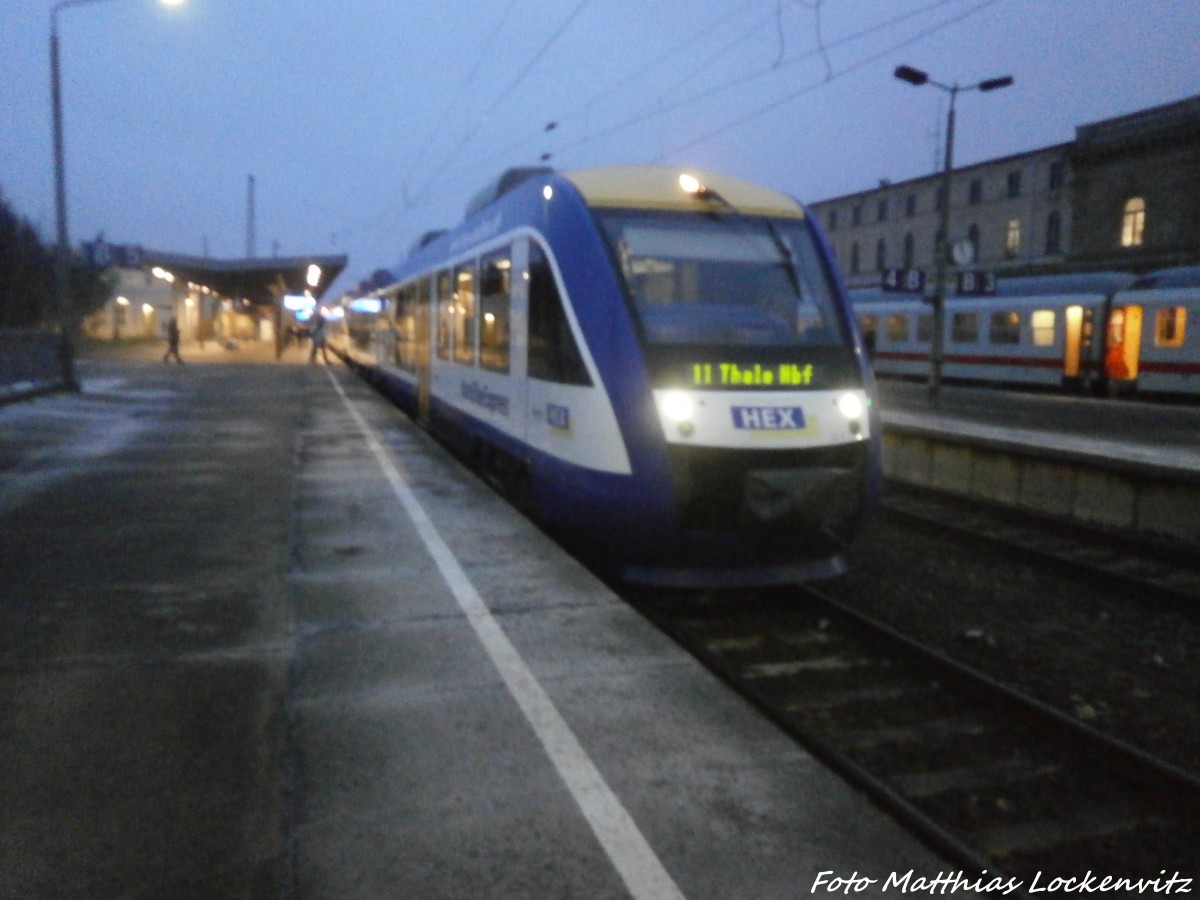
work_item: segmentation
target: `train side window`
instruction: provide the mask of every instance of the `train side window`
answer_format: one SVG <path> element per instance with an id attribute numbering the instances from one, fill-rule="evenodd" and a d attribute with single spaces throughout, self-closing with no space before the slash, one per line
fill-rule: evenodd
<path id="1" fill-rule="evenodd" d="M 909 319 L 908 315 L 902 314 L 892 314 L 887 317 L 887 334 L 889 343 L 905 343 L 909 341 Z"/>
<path id="2" fill-rule="evenodd" d="M 542 248 L 531 240 L 529 250 L 528 374 L 532 378 L 564 384 L 590 385 L 591 381 L 571 331 L 550 263 Z"/>
<path id="3" fill-rule="evenodd" d="M 456 362 L 467 365 L 474 365 L 476 358 L 475 351 L 477 324 L 477 295 L 475 265 L 473 261 L 458 266 L 454 269 L 452 320 L 453 344 L 453 357 Z"/>
<path id="4" fill-rule="evenodd" d="M 917 336 L 918 343 L 931 343 L 933 334 L 933 315 L 930 313 L 923 313 L 918 315 Z"/>
<path id="5" fill-rule="evenodd" d="M 1033 345 L 1041 347 L 1054 346 L 1055 336 L 1055 312 L 1051 310 L 1037 310 L 1032 312 L 1030 320 Z"/>
<path id="6" fill-rule="evenodd" d="M 1186 330 L 1186 315 L 1187 311 L 1185 307 L 1170 307 L 1157 310 L 1155 321 L 1155 338 L 1154 343 L 1156 347 L 1174 348 L 1183 347 Z"/>
<path id="7" fill-rule="evenodd" d="M 510 248 L 482 257 L 480 272 L 480 310 L 482 314 L 482 329 L 480 339 L 480 363 L 482 367 L 494 371 L 508 373 L 510 365 L 511 252 Z"/>
<path id="8" fill-rule="evenodd" d="M 979 339 L 980 323 L 979 313 L 970 313 L 960 312 L 953 315 L 951 336 L 953 341 L 957 343 L 977 343 Z"/>
<path id="9" fill-rule="evenodd" d="M 417 349 L 416 342 L 417 292 L 417 283 L 409 283 L 402 288 L 397 299 L 395 314 L 395 350 L 396 362 L 403 370 L 416 372 Z"/>
<path id="10" fill-rule="evenodd" d="M 989 334 L 989 343 L 996 344 L 1018 344 L 1020 340 L 1020 315 L 1015 311 L 992 312 L 990 319 Z"/>
<path id="11" fill-rule="evenodd" d="M 452 330 L 452 325 L 454 317 L 454 300 L 452 288 L 451 276 L 449 271 L 441 271 L 436 276 L 438 307 L 437 332 L 437 355 L 439 359 L 449 360 L 451 356 Z"/>

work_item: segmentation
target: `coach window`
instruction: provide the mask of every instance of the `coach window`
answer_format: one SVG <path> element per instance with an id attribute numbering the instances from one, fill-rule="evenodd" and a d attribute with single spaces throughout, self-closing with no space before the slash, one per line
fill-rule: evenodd
<path id="1" fill-rule="evenodd" d="M 990 319 L 989 340 L 990 344 L 1018 344 L 1020 340 L 1020 315 L 1015 311 L 992 312 Z"/>
<path id="2" fill-rule="evenodd" d="M 551 265 L 541 246 L 531 240 L 529 248 L 528 374 L 532 378 L 564 384 L 590 385 L 591 381 L 571 331 Z"/>
<path id="3" fill-rule="evenodd" d="M 1146 209 L 1144 198 L 1134 197 L 1127 201 L 1124 207 L 1121 237 L 1121 247 L 1137 247 L 1143 244 Z"/>
<path id="4" fill-rule="evenodd" d="M 416 351 L 417 286 L 414 282 L 402 287 L 396 302 L 395 320 L 396 362 L 401 368 L 410 371 L 416 371 Z"/>
<path id="5" fill-rule="evenodd" d="M 1051 310 L 1039 310 L 1032 312 L 1030 320 L 1033 344 L 1040 347 L 1053 346 L 1055 337 L 1055 312 Z"/>
<path id="6" fill-rule="evenodd" d="M 887 318 L 887 335 L 889 343 L 905 343 L 909 341 L 909 319 L 908 315 L 902 314 L 890 314 Z"/>
<path id="7" fill-rule="evenodd" d="M 931 343 L 933 332 L 933 315 L 930 313 L 923 313 L 918 315 L 917 334 L 917 341 L 920 343 Z"/>
<path id="8" fill-rule="evenodd" d="M 951 338 L 956 343 L 977 343 L 979 338 L 979 313 L 965 313 L 961 312 L 953 314 Z"/>
<path id="9" fill-rule="evenodd" d="M 1183 347 L 1186 330 L 1186 307 L 1172 307 L 1160 309 L 1156 312 L 1155 329 L 1155 338 L 1154 342 L 1156 347 L 1173 348 Z"/>
<path id="10" fill-rule="evenodd" d="M 477 304 L 476 279 L 474 261 L 459 265 L 454 271 L 452 328 L 453 332 L 453 357 L 456 362 L 468 365 L 474 365 L 477 324 Z"/>
<path id="11" fill-rule="evenodd" d="M 454 302 L 451 275 L 449 271 L 438 272 L 436 277 L 438 306 L 437 331 L 437 357 L 444 360 L 450 360 L 454 313 Z"/>
<path id="12" fill-rule="evenodd" d="M 482 330 L 480 338 L 480 364 L 484 368 L 500 372 L 509 372 L 511 284 L 511 256 L 509 247 L 484 257 L 481 261 L 480 307 L 482 315 Z"/>

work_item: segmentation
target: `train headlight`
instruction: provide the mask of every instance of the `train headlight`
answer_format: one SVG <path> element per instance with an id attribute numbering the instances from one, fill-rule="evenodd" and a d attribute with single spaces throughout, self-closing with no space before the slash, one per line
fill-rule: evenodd
<path id="1" fill-rule="evenodd" d="M 863 403 L 860 397 L 853 393 L 845 393 L 838 397 L 837 403 L 839 410 L 847 419 L 854 420 L 858 419 L 862 416 L 864 409 Z"/>
<path id="2" fill-rule="evenodd" d="M 666 391 L 661 398 L 661 410 L 664 416 L 677 425 L 690 421 L 695 414 L 695 402 L 687 393 L 680 391 Z"/>

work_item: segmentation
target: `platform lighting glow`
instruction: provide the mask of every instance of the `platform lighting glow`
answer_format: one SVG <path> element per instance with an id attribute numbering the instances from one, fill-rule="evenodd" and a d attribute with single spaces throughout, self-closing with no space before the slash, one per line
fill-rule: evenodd
<path id="1" fill-rule="evenodd" d="M 856 394 L 851 393 L 847 393 L 842 395 L 837 399 L 838 407 L 842 414 L 848 419 L 858 419 L 862 414 L 864 409 L 862 401 Z"/>
<path id="2" fill-rule="evenodd" d="M 142 310 L 144 315 L 151 315 L 154 311 L 154 307 L 148 303 L 144 303 L 142 306 Z"/>
<path id="3" fill-rule="evenodd" d="M 543 189 L 542 194 L 544 199 L 548 201 L 552 199 L 553 195 L 553 189 L 551 185 L 546 185 Z"/>
<path id="4" fill-rule="evenodd" d="M 309 264 L 307 271 L 306 282 L 311 287 L 316 287 L 320 282 L 322 271 L 321 267 L 316 264 Z"/>
<path id="5" fill-rule="evenodd" d="M 125 296 L 120 296 L 116 298 L 116 304 L 123 306 L 127 306 L 131 303 Z"/>
<path id="6" fill-rule="evenodd" d="M 693 417 L 695 410 L 694 400 L 686 393 L 682 391 L 668 391 L 661 396 L 661 408 L 664 415 L 669 419 L 677 424 L 687 422 Z"/>
<path id="7" fill-rule="evenodd" d="M 183 4 L 186 0 L 161 0 L 162 3 L 167 6 L 179 6 Z"/>

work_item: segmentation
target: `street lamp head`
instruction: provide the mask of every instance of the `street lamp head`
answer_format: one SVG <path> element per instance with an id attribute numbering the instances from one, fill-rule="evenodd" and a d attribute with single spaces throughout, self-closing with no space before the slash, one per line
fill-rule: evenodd
<path id="1" fill-rule="evenodd" d="M 894 70 L 894 75 L 896 78 L 916 86 L 921 86 L 927 83 L 929 78 L 928 74 L 922 71 L 906 65 L 901 65 Z"/>
<path id="2" fill-rule="evenodd" d="M 178 6 L 183 4 L 187 0 L 160 0 L 164 5 L 169 6 Z"/>
<path id="3" fill-rule="evenodd" d="M 986 80 L 979 84 L 979 91 L 984 92 L 991 91 L 1009 86 L 1014 83 L 1014 79 L 1010 76 L 1004 76 L 1004 77 Z"/>

